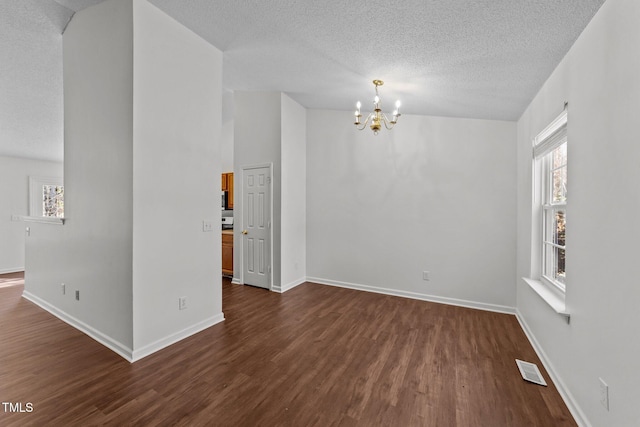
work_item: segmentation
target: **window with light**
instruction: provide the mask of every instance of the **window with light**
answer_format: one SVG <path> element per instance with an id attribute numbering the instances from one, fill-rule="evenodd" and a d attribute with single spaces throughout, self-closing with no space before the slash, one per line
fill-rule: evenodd
<path id="1" fill-rule="evenodd" d="M 534 182 L 537 193 L 535 199 L 538 203 L 539 220 L 541 235 L 539 240 L 540 260 L 540 280 L 549 286 L 562 293 L 566 292 L 566 237 L 567 215 L 567 150 L 568 146 L 567 133 L 567 112 L 566 107 L 562 114 L 557 118 L 534 139 Z"/>

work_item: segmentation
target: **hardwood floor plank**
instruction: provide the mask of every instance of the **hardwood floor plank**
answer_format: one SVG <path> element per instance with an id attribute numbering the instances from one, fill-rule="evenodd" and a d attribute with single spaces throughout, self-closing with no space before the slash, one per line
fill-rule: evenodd
<path id="1" fill-rule="evenodd" d="M 553 384 L 542 387 L 522 381 L 514 361 L 518 357 L 538 364 L 545 378 L 549 378 L 514 316 L 307 283 L 281 294 L 223 281 L 223 302 L 225 321 L 132 364 L 21 297 L 22 284 L 0 288 L 0 399 L 5 402 L 32 402 L 32 413 L 0 412 L 0 425 L 32 426 L 49 425 L 82 426 L 90 425 L 277 426 L 576 426 Z"/>

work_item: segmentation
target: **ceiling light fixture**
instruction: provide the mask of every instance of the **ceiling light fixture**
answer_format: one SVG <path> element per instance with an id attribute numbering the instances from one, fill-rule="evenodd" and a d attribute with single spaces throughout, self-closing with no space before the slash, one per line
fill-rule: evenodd
<path id="1" fill-rule="evenodd" d="M 401 116 L 399 109 L 401 104 L 399 100 L 395 104 L 396 108 L 393 112 L 393 119 L 390 121 L 380 108 L 381 104 L 378 92 L 378 87 L 383 85 L 384 81 L 375 79 L 374 82 L 376 95 L 374 99 L 374 111 L 369 113 L 363 124 L 360 120 L 362 116 L 361 111 L 361 104 L 359 100 L 356 105 L 357 108 L 355 112 L 355 120 L 354 124 L 359 130 L 363 130 L 369 122 L 371 122 L 370 127 L 376 136 L 380 130 L 383 122 L 387 129 L 391 130 L 397 122 L 397 119 Z"/>

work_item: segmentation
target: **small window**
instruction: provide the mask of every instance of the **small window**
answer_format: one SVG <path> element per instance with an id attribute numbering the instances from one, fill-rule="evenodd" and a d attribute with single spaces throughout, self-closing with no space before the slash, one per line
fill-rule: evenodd
<path id="1" fill-rule="evenodd" d="M 567 149 L 568 145 L 566 129 L 567 125 L 567 112 L 566 107 L 562 114 L 534 139 L 534 181 L 536 194 L 534 198 L 538 207 L 533 210 L 538 213 L 539 218 L 533 222 L 540 224 L 539 249 L 541 254 L 539 267 L 540 281 L 563 293 L 566 291 L 566 235 L 567 213 Z"/>
<path id="2" fill-rule="evenodd" d="M 64 188 L 61 178 L 37 177 L 29 177 L 30 195 L 30 216 L 35 217 L 64 218 Z"/>
<path id="3" fill-rule="evenodd" d="M 48 217 L 64 218 L 64 186 L 60 185 L 42 185 L 43 194 L 42 197 L 43 203 L 42 210 L 43 216 Z"/>

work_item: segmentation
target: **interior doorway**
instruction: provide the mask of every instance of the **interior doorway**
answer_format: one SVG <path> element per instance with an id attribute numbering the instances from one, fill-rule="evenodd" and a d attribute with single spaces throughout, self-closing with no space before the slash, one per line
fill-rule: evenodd
<path id="1" fill-rule="evenodd" d="M 271 165 L 261 165 L 243 168 L 242 179 L 242 222 L 241 227 L 242 261 L 243 283 L 263 288 L 270 289 L 272 281 L 271 276 L 272 269 L 271 264 L 272 243 L 271 226 L 272 207 L 271 202 Z"/>

